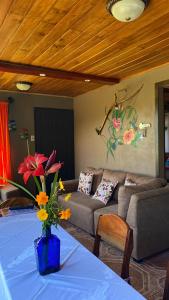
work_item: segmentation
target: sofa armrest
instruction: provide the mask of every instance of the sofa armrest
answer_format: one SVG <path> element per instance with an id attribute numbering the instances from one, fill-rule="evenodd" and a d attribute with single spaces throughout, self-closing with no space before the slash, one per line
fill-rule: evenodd
<path id="1" fill-rule="evenodd" d="M 71 180 L 63 181 L 64 189 L 65 189 L 64 193 L 68 193 L 77 191 L 79 180 L 80 179 L 75 179 Z"/>
<path id="2" fill-rule="evenodd" d="M 135 259 L 139 260 L 165 250 L 169 248 L 169 191 L 169 184 L 165 187 L 156 189 L 142 192 L 132 195 L 131 198 L 127 215 L 127 222 L 133 230 L 133 238 L 134 246 L 133 250 L 132 255 Z"/>
<path id="3" fill-rule="evenodd" d="M 151 182 L 150 182 L 143 184 L 131 186 L 122 186 L 119 188 L 118 197 L 118 215 L 124 219 L 126 220 L 127 216 L 128 209 L 129 207 L 131 196 L 137 193 L 141 193 L 146 191 L 155 190 L 159 188 L 163 188 L 163 180 L 162 182 L 161 178 L 154 178 L 156 179 L 152 179 Z"/>
<path id="4" fill-rule="evenodd" d="M 137 228 L 139 227 L 143 229 L 144 228 L 148 229 L 153 228 L 154 225 L 157 229 L 157 227 L 164 226 L 164 227 L 168 225 L 167 230 L 169 230 L 169 184 L 165 186 L 165 187 L 138 193 L 131 196 L 130 202 L 127 215 L 127 221 L 129 225 L 133 228 Z"/>

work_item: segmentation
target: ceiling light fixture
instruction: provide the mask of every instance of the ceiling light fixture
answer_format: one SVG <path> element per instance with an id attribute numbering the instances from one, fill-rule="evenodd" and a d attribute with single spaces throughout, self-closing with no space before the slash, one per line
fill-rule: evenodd
<path id="1" fill-rule="evenodd" d="M 88 79 L 83 80 L 86 82 L 90 82 L 92 80 Z"/>
<path id="2" fill-rule="evenodd" d="M 39 76 L 42 77 L 46 77 L 46 74 L 44 73 L 40 73 Z"/>
<path id="3" fill-rule="evenodd" d="M 32 83 L 24 81 L 18 81 L 20 82 L 16 82 L 16 86 L 18 90 L 23 91 L 27 91 L 31 88 L 32 84 Z"/>
<path id="4" fill-rule="evenodd" d="M 149 0 L 108 0 L 107 5 L 107 10 L 118 20 L 122 22 L 128 22 L 132 21 L 136 19 L 141 15 L 148 4 L 149 2 Z"/>

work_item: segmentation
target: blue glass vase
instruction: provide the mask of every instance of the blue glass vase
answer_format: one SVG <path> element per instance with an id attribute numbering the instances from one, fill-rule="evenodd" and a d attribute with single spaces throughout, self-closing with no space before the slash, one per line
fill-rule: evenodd
<path id="1" fill-rule="evenodd" d="M 41 275 L 45 275 L 51 273 L 59 271 L 60 267 L 60 241 L 56 235 L 51 234 L 51 227 L 47 227 L 42 231 L 42 235 L 41 237 L 36 239 L 34 242 L 36 257 L 37 266 L 38 270 Z"/>

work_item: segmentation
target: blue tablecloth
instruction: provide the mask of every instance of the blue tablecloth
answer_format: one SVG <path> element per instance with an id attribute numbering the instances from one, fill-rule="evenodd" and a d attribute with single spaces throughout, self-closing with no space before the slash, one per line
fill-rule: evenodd
<path id="1" fill-rule="evenodd" d="M 34 213 L 21 214 L 20 212 L 14 216 L 4 217 L 0 218 L 0 300 L 78 300 L 141 300 L 145 299 L 141 295 L 125 282 L 115 273 L 98 259 L 64 230 L 59 225 L 57 230 L 53 227 L 52 232 L 56 234 L 61 240 L 61 261 L 62 267 L 59 272 L 44 276 L 40 276 L 36 268 L 36 264 L 34 250 L 33 242 L 41 233 L 41 224 L 37 219 Z"/>

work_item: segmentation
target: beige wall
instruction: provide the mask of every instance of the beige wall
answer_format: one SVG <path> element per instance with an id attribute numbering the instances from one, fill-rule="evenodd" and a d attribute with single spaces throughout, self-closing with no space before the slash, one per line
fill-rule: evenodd
<path id="1" fill-rule="evenodd" d="M 71 98 L 51 96 L 16 93 L 4 92 L 0 92 L 0 99 L 6 99 L 11 96 L 14 100 L 14 103 L 11 104 L 9 108 L 9 119 L 15 119 L 16 123 L 17 130 L 10 133 L 11 147 L 12 165 L 13 173 L 13 177 L 17 182 L 21 182 L 21 176 L 17 174 L 17 168 L 19 164 L 27 154 L 26 144 L 25 140 L 21 140 L 19 134 L 22 128 L 27 128 L 32 136 L 34 133 L 34 107 L 43 107 L 63 109 L 73 109 L 73 101 Z M 35 150 L 35 143 L 30 141 L 30 148 L 32 154 Z"/>
<path id="2" fill-rule="evenodd" d="M 75 98 L 74 102 L 75 120 L 75 148 L 76 170 L 76 176 L 78 176 L 80 170 L 86 166 L 91 166 L 130 171 L 142 174 L 157 175 L 156 165 L 157 145 L 157 125 L 155 119 L 155 83 L 161 81 L 169 79 L 169 64 L 168 66 L 157 68 L 142 75 L 132 77 L 128 80 L 124 80 L 119 84 L 111 86 L 104 86 Z M 139 114 L 139 122 L 151 123 L 152 127 L 148 131 L 148 136 L 138 143 L 138 147 L 136 148 L 130 145 L 119 146 L 115 152 L 115 160 L 111 155 L 106 161 L 106 152 L 105 137 L 98 136 L 95 131 L 95 128 L 101 125 L 105 115 L 105 108 L 109 108 L 113 102 L 114 94 L 116 91 L 121 98 L 124 94 L 123 88 L 127 88 L 129 95 L 138 89 L 144 83 L 143 89 L 140 92 L 130 103 L 135 106 Z M 107 136 L 107 125 L 103 132 L 103 136 Z"/>

